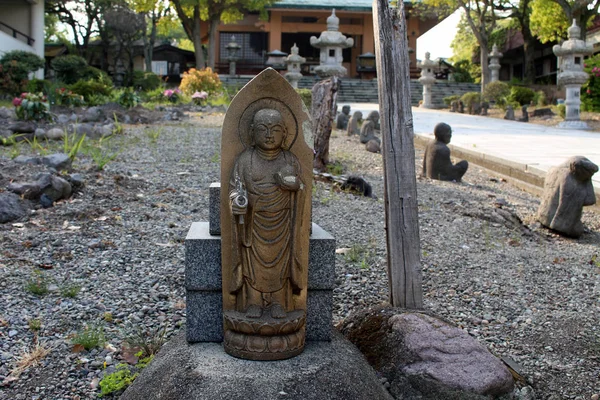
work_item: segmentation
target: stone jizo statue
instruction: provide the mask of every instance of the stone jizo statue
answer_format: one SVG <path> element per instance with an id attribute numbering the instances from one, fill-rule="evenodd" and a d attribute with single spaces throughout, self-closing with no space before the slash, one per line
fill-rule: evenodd
<path id="1" fill-rule="evenodd" d="M 519 120 L 521 122 L 527 122 L 529 121 L 529 117 L 528 110 L 527 111 L 528 106 L 526 105 L 521 106 L 522 116 Z"/>
<path id="2" fill-rule="evenodd" d="M 515 120 L 515 118 L 514 111 L 512 106 L 508 105 L 506 109 L 506 113 L 505 114 L 504 119 L 509 120 Z"/>
<path id="3" fill-rule="evenodd" d="M 305 338 L 309 235 L 310 229 L 310 202 L 312 171 L 312 150 L 307 144 L 308 116 L 302 107 L 302 101 L 292 87 L 275 70 L 267 69 L 257 76 L 234 98 L 226 116 L 223 127 L 222 186 L 226 188 L 221 194 L 224 348 L 230 355 L 255 360 L 277 360 L 291 357 L 302 352 Z"/>
<path id="4" fill-rule="evenodd" d="M 380 139 L 376 136 L 375 131 L 376 133 L 376 127 L 378 124 L 380 116 L 378 111 L 371 111 L 367 117 L 366 121 L 362 125 L 360 131 L 360 142 L 365 144 L 371 140 L 376 140 L 380 145 Z"/>
<path id="5" fill-rule="evenodd" d="M 350 106 L 346 105 L 342 107 L 341 115 L 340 113 L 337 117 L 336 126 L 336 128 L 342 130 L 346 130 L 348 125 L 348 122 L 350 118 Z"/>
<path id="6" fill-rule="evenodd" d="M 598 166 L 585 157 L 579 156 L 574 156 L 558 166 L 550 169 L 545 179 L 544 190 L 541 203 L 537 214 L 537 218 L 541 224 L 564 235 L 572 237 L 580 237 L 584 229 L 581 219 L 583 206 L 595 205 L 596 201 L 594 190 L 591 178 L 599 170 Z"/>
<path id="7" fill-rule="evenodd" d="M 466 172 L 468 168 L 468 162 L 465 160 L 461 161 L 454 165 L 452 164 L 450 156 L 450 150 L 447 144 L 449 144 L 452 136 L 452 131 L 450 126 L 445 123 L 438 123 L 434 129 L 435 140 L 428 144 L 425 151 L 423 165 L 423 176 L 433 179 L 448 181 L 453 181 L 460 182 L 463 176 Z"/>
<path id="8" fill-rule="evenodd" d="M 358 123 L 363 120 L 362 119 L 362 112 L 358 111 L 355 111 L 350 119 L 348 123 L 347 130 L 347 135 L 350 136 L 356 135 L 360 135 L 360 129 Z"/>

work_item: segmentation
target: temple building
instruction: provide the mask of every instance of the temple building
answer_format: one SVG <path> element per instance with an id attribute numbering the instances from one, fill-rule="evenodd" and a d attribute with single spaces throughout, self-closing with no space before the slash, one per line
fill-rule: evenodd
<path id="1" fill-rule="evenodd" d="M 295 43 L 299 49 L 299 54 L 307 59 L 301 70 L 303 74 L 312 74 L 314 67 L 319 65 L 319 49 L 310 46 L 310 36 L 318 36 L 327 29 L 326 20 L 332 13 L 333 8 L 340 21 L 339 31 L 345 36 L 354 40 L 354 46 L 343 50 L 344 67 L 348 70 L 348 77 L 359 77 L 358 57 L 367 54 L 366 60 L 375 53 L 375 47 L 373 29 L 372 0 L 280 0 L 268 8 L 268 20 L 260 20 L 258 13 L 246 15 L 243 20 L 232 24 L 221 24 L 218 29 L 216 63 L 216 68 L 219 73 L 227 73 L 229 67 L 226 46 L 234 35 L 237 43 L 242 46 L 240 59 L 237 63 L 237 74 L 256 74 L 265 68 L 269 53 L 278 50 L 289 54 Z M 425 17 L 414 15 L 411 1 L 405 1 L 407 19 L 408 45 L 415 51 L 417 38 L 439 23 L 436 16 Z M 418 75 L 416 55 L 414 51 L 410 53 L 411 71 Z"/>

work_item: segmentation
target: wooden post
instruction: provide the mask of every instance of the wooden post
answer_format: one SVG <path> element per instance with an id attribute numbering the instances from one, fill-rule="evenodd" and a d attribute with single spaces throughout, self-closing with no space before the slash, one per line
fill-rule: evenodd
<path id="1" fill-rule="evenodd" d="M 408 49 L 403 1 L 398 1 L 399 9 L 390 8 L 387 0 L 374 0 L 373 11 L 376 56 L 382 136 L 382 150 L 384 162 L 385 207 L 387 251 L 387 263 L 390 293 L 390 303 L 394 306 L 414 309 L 423 307 L 422 276 L 420 261 L 420 245 L 418 221 L 418 209 L 416 185 L 413 122 L 411 108 Z"/>
<path id="2" fill-rule="evenodd" d="M 321 81 L 314 85 L 312 92 L 312 100 L 311 115 L 313 127 L 315 159 L 314 157 L 313 167 L 319 171 L 324 171 L 329 161 L 329 142 L 332 130 L 332 125 L 336 115 L 337 109 L 337 94 L 340 84 L 339 77 L 333 76 L 331 78 Z"/>

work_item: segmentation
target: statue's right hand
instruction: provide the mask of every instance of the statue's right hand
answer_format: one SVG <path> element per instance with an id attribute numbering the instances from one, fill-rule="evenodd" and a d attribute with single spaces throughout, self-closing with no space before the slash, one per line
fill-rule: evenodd
<path id="1" fill-rule="evenodd" d="M 231 203 L 232 213 L 235 215 L 242 215 L 246 214 L 248 206 L 248 201 L 246 197 L 245 196 L 237 195 L 239 196 L 234 196 Z"/>

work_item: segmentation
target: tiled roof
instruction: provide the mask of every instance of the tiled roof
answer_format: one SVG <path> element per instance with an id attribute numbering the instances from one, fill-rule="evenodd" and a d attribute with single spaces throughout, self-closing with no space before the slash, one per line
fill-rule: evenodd
<path id="1" fill-rule="evenodd" d="M 356 11 L 371 11 L 373 0 L 291 0 L 279 0 L 273 4 L 270 8 L 279 9 L 326 9 L 328 10 L 334 8 L 337 10 Z M 405 0 L 404 3 L 410 3 L 410 0 Z"/>

